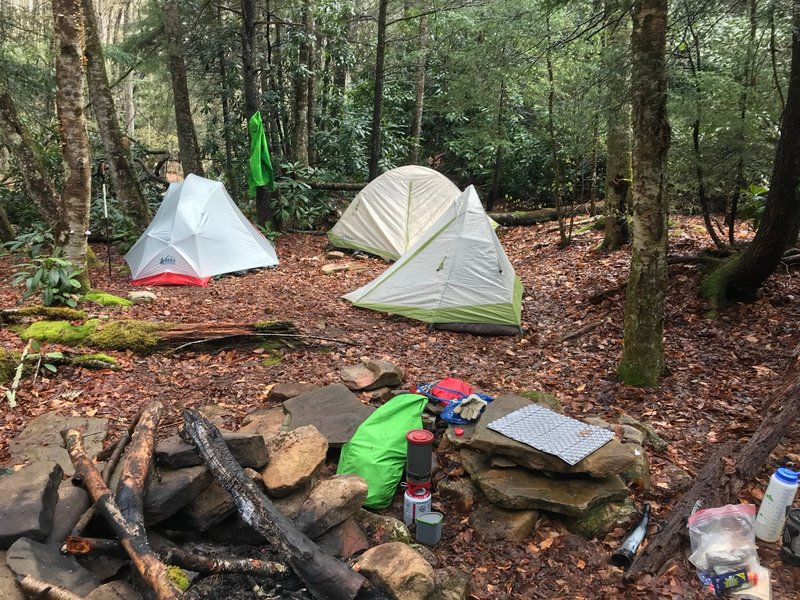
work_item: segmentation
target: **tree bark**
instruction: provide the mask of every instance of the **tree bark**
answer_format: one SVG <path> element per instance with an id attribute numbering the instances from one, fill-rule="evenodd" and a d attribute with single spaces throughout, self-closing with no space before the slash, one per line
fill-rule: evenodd
<path id="1" fill-rule="evenodd" d="M 180 11 L 177 0 L 167 0 L 165 4 L 164 23 L 167 36 L 167 48 L 169 69 L 172 83 L 173 99 L 180 156 L 184 178 L 192 173 L 204 177 L 204 172 L 200 159 L 200 154 L 192 115 L 184 57 L 185 51 L 184 47 Z"/>
<path id="2" fill-rule="evenodd" d="M 668 204 L 666 194 L 666 159 L 670 141 L 670 129 L 666 112 L 667 85 L 665 52 L 666 44 L 667 0 L 640 0 L 634 3 L 634 24 L 632 38 L 633 64 L 632 78 L 634 122 L 633 242 L 629 280 L 626 296 L 623 353 L 618 372 L 624 383 L 642 387 L 658 386 L 664 367 L 663 326 L 666 288 L 667 224 Z"/>
<path id="3" fill-rule="evenodd" d="M 428 22 L 427 13 L 419 16 L 419 25 L 417 43 L 417 58 L 415 80 L 415 100 L 410 133 L 410 147 L 408 159 L 409 164 L 418 164 L 421 144 L 421 131 L 425 94 L 428 30 Z"/>
<path id="4" fill-rule="evenodd" d="M 146 539 L 139 535 L 138 530 L 125 519 L 107 487 L 91 461 L 84 451 L 81 432 L 76 430 L 69 430 L 64 434 L 65 445 L 76 471 L 75 475 L 90 494 L 98 509 L 119 539 L 137 570 L 156 593 L 158 600 L 178 600 L 184 596 L 169 577 L 165 567 L 154 555 Z"/>
<path id="5" fill-rule="evenodd" d="M 304 0 L 302 16 L 302 33 L 303 39 L 300 44 L 298 62 L 293 80 L 294 93 L 292 127 L 292 148 L 294 161 L 304 166 L 309 166 L 308 143 L 308 98 L 310 47 L 309 38 L 311 34 L 309 28 L 312 8 L 312 0 Z"/>
<path id="6" fill-rule="evenodd" d="M 632 177 L 631 136 L 631 109 L 629 99 L 630 84 L 628 63 L 631 27 L 630 18 L 626 11 L 615 27 L 609 29 L 606 34 L 607 74 L 606 100 L 606 140 L 607 152 L 605 185 L 604 236 L 601 248 L 610 251 L 619 249 L 630 241 L 630 232 L 628 221 Z"/>
<path id="7" fill-rule="evenodd" d="M 310 592 L 317 598 L 328 600 L 353 600 L 367 582 L 365 578 L 350 568 L 346 564 L 323 552 L 278 511 L 269 499 L 244 472 L 234 459 L 224 442 L 219 430 L 194 410 L 184 410 L 184 420 L 183 437 L 197 448 L 219 484 L 231 494 L 243 519 L 284 553 L 295 572 L 302 578 Z"/>
<path id="8" fill-rule="evenodd" d="M 6 211 L 4 207 L 0 205 L 0 242 L 6 242 L 12 240 L 16 234 L 14 228 L 10 222 Z"/>
<path id="9" fill-rule="evenodd" d="M 104 54 L 98 33 L 92 0 L 82 0 L 83 13 L 86 35 L 86 52 L 88 80 L 92 107 L 116 195 L 125 211 L 142 230 L 146 228 L 150 221 L 150 212 L 132 167 L 132 163 L 127 146 L 128 140 L 123 138 L 105 66 Z"/>
<path id="10" fill-rule="evenodd" d="M 703 507 L 719 506 L 737 502 L 738 495 L 745 483 L 752 480 L 765 466 L 772 451 L 800 417 L 800 380 L 796 379 L 782 392 L 783 400 L 780 408 L 770 407 L 762 421 L 746 444 L 731 441 L 726 443 L 718 450 L 695 478 L 695 483 L 670 513 L 660 532 L 635 560 L 624 577 L 630 580 L 642 571 L 654 573 L 664 569 L 679 547 L 686 534 L 686 520 L 696 502 L 700 501 Z"/>
<path id="11" fill-rule="evenodd" d="M 368 180 L 371 181 L 379 175 L 379 164 L 381 153 L 381 127 L 383 92 L 385 77 L 384 69 L 386 48 L 386 36 L 388 0 L 379 0 L 379 10 L 377 26 L 377 36 L 374 81 L 373 109 L 370 142 L 370 148 L 368 174 Z"/>
<path id="12" fill-rule="evenodd" d="M 559 228 L 560 243 L 561 247 L 566 247 L 569 242 L 566 231 L 562 206 L 560 172 L 558 154 L 558 148 L 554 120 L 555 89 L 552 58 L 549 12 L 546 16 L 546 63 L 548 83 L 548 102 L 547 106 L 548 116 L 548 130 L 551 154 L 551 166 L 553 174 L 553 179 L 551 185 L 553 197 Z"/>
<path id="13" fill-rule="evenodd" d="M 496 125 L 496 136 L 497 136 L 493 174 L 491 193 L 490 193 L 486 206 L 487 213 L 494 211 L 500 192 L 500 188 L 503 148 L 502 144 L 504 111 L 506 97 L 505 88 L 505 81 L 501 80 L 498 103 L 498 111 Z"/>
<path id="14" fill-rule="evenodd" d="M 20 119 L 14 102 L 0 80 L 0 133 L 17 163 L 28 194 L 38 208 L 41 217 L 54 231 L 54 236 L 60 239 L 63 222 L 60 216 L 61 210 L 59 200 L 51 179 L 44 166 L 40 149 L 30 133 Z"/>
<path id="15" fill-rule="evenodd" d="M 781 134 L 777 145 L 773 171 L 761 223 L 752 242 L 740 256 L 732 259 L 708 275 L 703 283 L 701 291 L 715 306 L 722 307 L 733 301 L 755 301 L 760 287 L 778 265 L 785 250 L 795 244 L 800 228 L 800 205 L 798 201 L 797 188 L 800 183 L 800 0 L 794 0 L 793 8 L 792 56 L 786 106 L 782 117 Z"/>
<path id="16" fill-rule="evenodd" d="M 307 38 L 308 42 L 308 73 L 307 77 L 308 81 L 307 90 L 307 114 L 306 118 L 307 128 L 306 136 L 307 144 L 307 153 L 308 164 L 315 164 L 317 160 L 315 148 L 315 138 L 317 93 L 318 83 L 317 79 L 319 68 L 318 64 L 319 58 L 317 50 L 318 41 L 314 13 L 314 7 L 313 0 L 308 0 Z"/>
<path id="17" fill-rule="evenodd" d="M 82 271 L 76 278 L 81 282 L 81 289 L 85 291 L 90 289 L 87 267 L 87 257 L 90 201 L 91 197 L 91 158 L 89 141 L 86 126 L 84 88 L 85 84 L 83 22 L 80 0 L 54 0 L 52 4 L 54 19 L 54 31 L 58 45 L 58 52 L 56 56 L 56 99 L 63 167 L 63 179 L 60 214 L 63 224 L 56 241 L 66 259 Z"/>

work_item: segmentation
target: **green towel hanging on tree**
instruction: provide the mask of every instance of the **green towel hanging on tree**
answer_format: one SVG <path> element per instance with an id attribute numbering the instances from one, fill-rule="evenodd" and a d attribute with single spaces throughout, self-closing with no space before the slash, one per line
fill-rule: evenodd
<path id="1" fill-rule="evenodd" d="M 249 172 L 248 191 L 251 198 L 256 196 L 256 187 L 266 186 L 268 190 L 274 191 L 276 187 L 266 136 L 260 112 L 256 111 L 250 119 L 248 126 L 251 143 L 251 149 L 249 163 Z"/>

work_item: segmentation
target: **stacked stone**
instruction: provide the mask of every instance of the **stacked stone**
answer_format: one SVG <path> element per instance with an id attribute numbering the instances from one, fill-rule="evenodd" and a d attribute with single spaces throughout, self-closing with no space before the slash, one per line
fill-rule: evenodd
<path id="1" fill-rule="evenodd" d="M 634 510 L 626 483 L 643 487 L 649 487 L 649 465 L 642 444 L 643 434 L 630 426 L 619 427 L 623 437 L 616 437 L 574 465 L 570 465 L 558 457 L 538 450 L 526 444 L 514 440 L 489 428 L 490 423 L 532 403 L 540 404 L 552 409 L 558 406 L 557 398 L 541 394 L 531 398 L 515 395 L 504 395 L 489 404 L 475 427 L 465 427 L 465 433 L 457 437 L 451 427 L 447 432 L 448 440 L 458 448 L 462 466 L 493 506 L 473 512 L 471 521 L 477 530 L 482 521 L 505 522 L 507 527 L 497 537 L 520 540 L 527 536 L 542 511 L 561 519 L 571 531 L 590 537 L 603 535 L 618 523 L 625 520 Z M 586 419 L 589 423 L 614 429 L 611 425 L 600 420 Z"/>

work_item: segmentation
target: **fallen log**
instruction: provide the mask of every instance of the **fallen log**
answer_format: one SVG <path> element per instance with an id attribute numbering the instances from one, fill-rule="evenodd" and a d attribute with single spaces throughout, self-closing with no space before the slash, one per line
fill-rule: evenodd
<path id="1" fill-rule="evenodd" d="M 367 182 L 360 183 L 342 182 L 306 182 L 310 189 L 334 191 L 359 191 L 367 186 Z"/>
<path id="2" fill-rule="evenodd" d="M 558 340 L 559 342 L 563 342 L 577 338 L 610 321 L 610 313 L 606 313 L 600 318 L 587 324 L 576 330 L 561 336 Z"/>
<path id="3" fill-rule="evenodd" d="M 94 501 L 98 510 L 105 518 L 143 579 L 154 591 L 158 600 L 180 600 L 184 595 L 171 580 L 164 565 L 155 555 L 149 545 L 147 539 L 139 534 L 139 530 L 126 520 L 113 498 L 110 491 L 84 450 L 81 431 L 71 429 L 64 433 L 65 446 L 76 471 L 73 482 L 78 481 L 87 490 Z"/>
<path id="4" fill-rule="evenodd" d="M 367 580 L 344 563 L 322 551 L 318 546 L 301 532 L 282 514 L 236 462 L 224 442 L 219 430 L 195 410 L 185 410 L 182 436 L 197 448 L 217 481 L 232 497 L 242 518 L 282 552 L 297 575 L 303 580 L 314 597 L 324 600 L 353 600 L 367 584 Z"/>
<path id="5" fill-rule="evenodd" d="M 247 574 L 262 577 L 274 577 L 287 572 L 287 567 L 281 563 L 251 559 L 221 559 L 189 552 L 167 539 L 152 532 L 148 532 L 148 539 L 150 546 L 163 562 L 175 566 L 204 575 L 227 574 Z M 72 536 L 68 536 L 61 548 L 62 553 L 77 556 L 105 556 L 126 557 L 126 552 L 117 540 Z"/>
<path id="6" fill-rule="evenodd" d="M 763 468 L 773 450 L 798 419 L 800 415 L 800 378 L 796 378 L 780 395 L 769 402 L 763 420 L 745 445 L 737 441 L 729 441 L 719 448 L 698 474 L 692 487 L 672 510 L 661 530 L 636 558 L 625 575 L 625 580 L 631 580 L 641 572 L 656 573 L 663 571 L 674 556 L 686 534 L 686 522 L 695 504 L 699 502 L 704 507 L 718 506 L 737 502 L 738 495 L 745 483 L 753 479 Z M 776 410 L 774 405 L 781 397 L 785 398 L 782 406 Z"/>
<path id="7" fill-rule="evenodd" d="M 556 209 L 548 207 L 540 209 L 528 211 L 521 211 L 501 213 L 488 213 L 488 216 L 502 226 L 527 226 L 557 220 L 558 216 Z M 571 214 L 585 214 L 592 215 L 591 211 L 592 209 L 591 203 L 582 203 L 584 204 L 575 205 L 571 211 L 566 207 L 562 210 L 566 218 Z"/>
<path id="8" fill-rule="evenodd" d="M 24 592 L 37 600 L 42 600 L 46 599 L 55 600 L 82 600 L 82 597 L 76 595 L 67 589 L 42 581 L 31 576 L 30 574 L 24 577 L 17 577 L 17 582 Z"/>

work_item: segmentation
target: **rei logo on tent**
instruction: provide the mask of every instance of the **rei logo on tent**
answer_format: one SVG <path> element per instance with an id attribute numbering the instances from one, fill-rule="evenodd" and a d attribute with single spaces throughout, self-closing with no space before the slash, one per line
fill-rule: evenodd
<path id="1" fill-rule="evenodd" d="M 160 259 L 160 263 L 158 263 L 162 265 L 169 264 L 176 264 L 176 260 L 173 256 L 167 255 Z"/>

